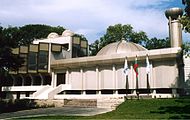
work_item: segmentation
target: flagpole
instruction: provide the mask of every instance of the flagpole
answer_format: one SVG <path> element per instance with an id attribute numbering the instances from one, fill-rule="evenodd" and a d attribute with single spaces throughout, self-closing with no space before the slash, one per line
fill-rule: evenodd
<path id="1" fill-rule="evenodd" d="M 149 96 L 149 90 L 150 92 L 149 85 L 149 74 L 147 72 L 147 84 L 148 94 Z"/>
<path id="2" fill-rule="evenodd" d="M 123 71 L 125 75 L 126 81 L 125 87 L 126 91 L 126 96 L 127 98 L 127 94 L 128 84 L 128 73 L 129 69 L 128 66 L 127 57 L 125 57 L 124 64 L 124 70 Z"/>
<path id="3" fill-rule="evenodd" d="M 126 75 L 126 97 L 127 99 L 127 95 L 128 83 L 128 75 Z"/>
<path id="4" fill-rule="evenodd" d="M 147 53 L 146 58 L 146 69 L 147 79 L 147 83 L 148 95 L 150 91 L 149 79 L 150 69 L 150 65 L 148 55 Z"/>
<path id="5" fill-rule="evenodd" d="M 135 60 L 135 64 L 134 68 L 135 66 L 136 78 L 136 93 L 138 101 L 139 99 L 139 91 L 138 88 L 139 90 L 138 81 L 138 65 L 137 60 L 138 62 L 137 58 L 137 54 L 136 56 Z"/>
<path id="6" fill-rule="evenodd" d="M 137 98 L 139 101 L 139 93 L 138 80 L 138 76 L 136 76 L 136 88 L 137 92 L 136 90 Z"/>

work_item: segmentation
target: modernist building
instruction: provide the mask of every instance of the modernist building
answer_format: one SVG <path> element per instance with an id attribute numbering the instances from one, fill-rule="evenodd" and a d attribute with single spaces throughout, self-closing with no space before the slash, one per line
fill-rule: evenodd
<path id="1" fill-rule="evenodd" d="M 181 25 L 178 20 L 183 13 L 181 9 L 177 8 L 173 8 L 166 11 L 166 15 L 169 20 L 169 29 L 171 44 L 171 48 L 148 50 L 140 45 L 124 40 L 110 44 L 101 49 L 96 56 L 87 57 L 87 41 L 84 41 L 77 37 L 73 37 L 73 32 L 66 30 L 61 37 L 55 33 L 50 34 L 47 39 L 39 40 L 34 41 L 32 45 L 25 47 L 21 46 L 18 50 L 14 50 L 15 53 L 25 57 L 26 61 L 23 65 L 10 79 L 9 86 L 4 86 L 3 90 L 7 98 L 20 98 L 43 99 L 64 99 L 68 98 L 79 99 L 95 99 L 102 96 L 113 96 L 117 97 L 130 96 L 135 96 L 138 94 L 141 96 L 150 96 L 153 98 L 169 98 L 178 96 L 182 93 L 184 86 L 184 80 L 183 61 L 181 53 L 181 45 L 182 41 L 181 30 Z M 123 73 L 125 60 L 127 59 L 128 69 L 128 77 Z M 135 59 L 138 59 L 138 76 L 137 76 L 133 67 Z M 149 61 L 149 67 L 150 71 L 146 73 L 146 60 L 148 55 Z"/>
<path id="2" fill-rule="evenodd" d="M 88 47 L 88 43 L 87 41 L 75 36 L 74 33 L 68 30 L 65 30 L 60 37 L 57 33 L 50 33 L 47 38 L 48 39 L 36 40 L 32 42 L 34 43 L 27 46 L 20 46 L 19 48 L 13 49 L 13 53 L 23 57 L 25 62 L 23 63 L 21 68 L 20 68 L 16 71 L 9 71 L 10 75 L 10 77 L 5 81 L 4 86 L 2 90 L 6 92 L 4 92 L 4 97 L 9 98 L 19 98 L 28 97 L 35 92 L 40 89 L 47 85 L 51 85 L 52 79 L 51 74 L 51 65 L 52 61 L 60 59 L 64 59 L 80 57 L 87 56 Z"/>

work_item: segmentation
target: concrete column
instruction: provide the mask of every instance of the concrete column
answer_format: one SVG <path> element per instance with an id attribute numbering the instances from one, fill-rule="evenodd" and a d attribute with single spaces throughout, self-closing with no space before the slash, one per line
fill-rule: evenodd
<path id="1" fill-rule="evenodd" d="M 67 68 L 66 73 L 66 84 L 69 84 L 69 70 Z"/>
<path id="2" fill-rule="evenodd" d="M 34 80 L 31 74 L 29 74 L 29 75 L 31 79 L 31 86 L 33 86 L 34 82 Z"/>
<path id="3" fill-rule="evenodd" d="M 48 73 L 50 73 L 51 68 L 50 70 L 51 60 L 51 43 L 49 43 L 49 48 L 48 53 L 49 51 L 48 55 L 49 53 L 48 58 Z"/>
<path id="4" fill-rule="evenodd" d="M 151 61 L 150 63 L 150 67 L 149 80 L 150 90 L 153 86 L 152 83 L 153 83 L 152 79 L 153 81 L 153 66 Z"/>
<path id="5" fill-rule="evenodd" d="M 70 53 L 70 58 L 72 58 L 72 45 L 73 37 L 68 38 L 70 39 L 69 45 L 69 49 L 68 50 Z"/>
<path id="6" fill-rule="evenodd" d="M 22 79 L 22 86 L 24 86 L 24 78 L 21 74 L 20 76 Z"/>
<path id="7" fill-rule="evenodd" d="M 96 75 L 97 87 L 97 91 L 98 89 L 97 94 L 101 94 L 100 88 L 101 90 L 101 84 L 99 72 L 99 68 L 100 67 L 96 66 Z"/>
<path id="8" fill-rule="evenodd" d="M 15 78 L 12 74 L 11 77 L 13 81 L 13 85 L 11 86 L 15 86 L 15 82 L 16 82 Z"/>
<path id="9" fill-rule="evenodd" d="M 40 72 L 39 75 L 41 79 L 41 87 L 43 85 L 44 81 L 43 77 Z"/>
<path id="10" fill-rule="evenodd" d="M 52 72 L 52 78 L 51 85 L 52 87 L 56 87 L 57 81 L 57 75 L 53 70 Z"/>
<path id="11" fill-rule="evenodd" d="M 114 94 L 118 94 L 118 89 L 117 91 L 118 83 L 118 82 L 116 78 L 116 65 L 114 63 L 112 66 L 112 71 L 113 71 L 112 75 L 114 80 L 115 90 Z"/>
<path id="12" fill-rule="evenodd" d="M 171 45 L 171 47 L 181 47 L 182 43 L 182 26 L 180 22 L 178 21 L 180 20 L 182 15 L 183 15 L 183 9 L 179 8 L 171 8 L 165 11 L 166 18 L 167 17 L 169 20 L 169 34 Z"/>
<path id="13" fill-rule="evenodd" d="M 174 47 L 181 47 L 182 43 L 182 27 L 180 26 L 182 26 L 180 22 L 178 21 L 180 20 L 172 20 L 171 23 L 171 46 Z"/>
<path id="14" fill-rule="evenodd" d="M 82 94 L 85 94 L 86 82 L 84 76 L 83 78 L 84 71 L 83 73 L 83 68 L 80 68 L 80 72 L 82 81 Z"/>

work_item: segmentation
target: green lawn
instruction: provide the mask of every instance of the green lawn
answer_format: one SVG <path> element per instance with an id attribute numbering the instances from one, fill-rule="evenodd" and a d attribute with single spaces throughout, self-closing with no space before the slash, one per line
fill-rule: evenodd
<path id="1" fill-rule="evenodd" d="M 190 98 L 183 98 L 179 99 L 157 99 L 137 100 L 128 100 L 120 105 L 117 109 L 111 112 L 99 115 L 87 117 L 69 116 L 45 116 L 41 117 L 27 118 L 30 119 L 190 119 Z"/>

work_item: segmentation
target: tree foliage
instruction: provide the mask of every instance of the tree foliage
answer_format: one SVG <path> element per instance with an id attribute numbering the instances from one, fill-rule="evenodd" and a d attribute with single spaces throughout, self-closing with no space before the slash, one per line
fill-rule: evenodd
<path id="1" fill-rule="evenodd" d="M 19 59 L 19 56 L 12 54 L 11 48 L 13 48 L 17 47 L 17 43 L 14 38 L 16 38 L 12 35 L 16 33 L 11 30 L 10 29 L 9 33 L 4 29 L 1 27 L 0 28 L 0 66 L 1 72 L 5 70 L 10 68 L 14 69 L 18 68 L 21 65 L 22 61 L 20 57 Z"/>
<path id="2" fill-rule="evenodd" d="M 182 17 L 181 22 L 183 24 L 183 28 L 185 31 L 186 32 L 190 33 L 190 0 L 182 0 L 184 5 L 185 5 L 185 13 Z"/>
<path id="3" fill-rule="evenodd" d="M 183 54 L 188 57 L 190 57 L 190 42 L 187 42 L 183 43 L 182 47 L 183 51 Z"/>
<path id="4" fill-rule="evenodd" d="M 170 47 L 170 43 L 169 38 L 163 39 L 159 39 L 155 37 L 150 39 L 149 39 L 145 41 L 144 47 L 148 49 L 157 49 Z"/>
<path id="5" fill-rule="evenodd" d="M 9 68 L 10 69 L 16 69 L 21 66 L 22 60 L 19 56 L 12 54 L 11 48 L 13 48 L 17 46 L 17 42 L 13 39 L 16 38 L 12 35 L 17 33 L 14 32 L 14 30 L 18 31 L 16 30 L 18 29 L 10 30 L 9 28 L 9 32 L 8 34 L 7 30 L 3 29 L 4 28 L 0 26 L 0 99 L 1 97 L 1 87 L 4 80 L 7 74 Z"/>
<path id="6" fill-rule="evenodd" d="M 90 47 L 90 55 L 96 55 L 100 49 L 107 45 L 107 44 L 118 41 L 122 41 L 121 40 L 123 37 L 126 41 L 133 42 L 139 44 L 140 44 L 148 49 L 152 49 L 165 48 L 170 46 L 168 38 L 164 39 L 151 38 L 151 39 L 148 38 L 145 32 L 142 31 L 138 32 L 134 31 L 132 26 L 128 24 L 127 25 L 117 24 L 113 26 L 109 26 L 107 29 L 106 34 L 101 37 L 100 40 L 96 40 L 94 43 L 90 44 L 89 49 Z"/>
<path id="7" fill-rule="evenodd" d="M 147 36 L 145 32 L 142 31 L 138 32 L 134 31 L 132 26 L 128 24 L 127 25 L 117 24 L 113 26 L 109 26 L 107 29 L 106 34 L 101 37 L 100 40 L 96 40 L 94 43 L 90 44 L 89 49 L 90 47 L 90 53 L 91 51 L 90 55 L 96 55 L 99 50 L 108 44 L 114 42 L 119 41 L 123 38 L 128 41 L 131 42 L 133 42 L 141 44 L 143 41 L 141 40 L 147 40 Z"/>
<path id="8" fill-rule="evenodd" d="M 50 26 L 46 25 L 34 24 L 29 24 L 31 25 L 27 25 L 20 27 L 9 27 L 4 29 L 6 30 L 4 30 L 7 34 L 11 34 L 13 36 L 15 40 L 18 44 L 19 45 L 25 45 L 30 44 L 33 40 L 38 39 L 45 38 L 47 37 L 49 33 L 54 32 L 58 33 L 59 34 L 63 34 L 61 33 L 65 30 L 64 28 L 59 26 L 55 27 Z"/>

